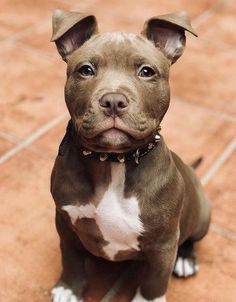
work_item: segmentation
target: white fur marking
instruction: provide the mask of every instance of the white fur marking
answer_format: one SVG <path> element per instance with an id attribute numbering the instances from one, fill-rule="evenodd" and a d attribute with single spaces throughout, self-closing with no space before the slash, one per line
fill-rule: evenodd
<path id="1" fill-rule="evenodd" d="M 138 288 L 135 295 L 132 300 L 132 302 L 166 302 L 166 300 L 165 295 L 154 299 L 152 300 L 148 300 L 143 297 L 141 293 L 140 288 Z"/>
<path id="2" fill-rule="evenodd" d="M 185 258 L 179 257 L 178 258 L 175 265 L 174 272 L 177 276 L 182 277 L 187 277 L 191 276 L 196 273 L 199 269 L 198 265 L 195 264 L 194 266 L 191 265 L 191 261 L 193 260 Z"/>
<path id="3" fill-rule="evenodd" d="M 123 196 L 124 192 L 125 174 L 125 164 L 117 164 L 115 163 L 111 165 L 111 172 L 112 180 L 107 190 L 96 208 L 92 202 L 84 206 L 74 206 L 70 205 L 61 207 L 63 210 L 67 211 L 71 218 L 72 223 L 74 224 L 78 218 L 86 217 L 89 218 L 94 218 L 104 238 L 110 244 L 104 246 L 104 250 L 108 257 L 113 260 L 118 251 L 132 249 L 139 250 L 137 237 L 144 231 L 144 229 L 139 217 L 140 212 L 137 198 L 135 197 L 126 198 Z"/>
<path id="4" fill-rule="evenodd" d="M 61 208 L 66 211 L 67 211 L 70 216 L 72 224 L 76 224 L 75 223 L 78 218 L 84 218 L 82 217 L 91 218 L 95 218 L 96 211 L 96 207 L 92 204 L 90 202 L 90 204 L 79 206 L 70 205 L 64 206 Z"/>
<path id="5" fill-rule="evenodd" d="M 82 300 L 78 300 L 76 296 L 73 293 L 71 289 L 65 288 L 62 286 L 57 286 L 59 287 L 54 287 L 51 292 L 51 297 L 53 302 L 82 302 Z"/>

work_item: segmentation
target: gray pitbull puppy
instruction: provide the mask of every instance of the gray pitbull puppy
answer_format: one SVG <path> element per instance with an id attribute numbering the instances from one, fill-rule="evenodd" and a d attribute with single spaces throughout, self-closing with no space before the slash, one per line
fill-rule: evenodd
<path id="1" fill-rule="evenodd" d="M 169 106 L 170 96 L 168 79 L 170 66 L 182 55 L 186 41 L 185 30 L 196 36 L 185 12 L 181 12 L 154 17 L 146 22 L 141 35 L 119 32 L 98 34 L 96 18 L 92 15 L 56 10 L 53 16 L 53 39 L 60 54 L 67 65 L 67 79 L 65 87 L 65 99 L 71 117 L 66 134 L 60 146 L 51 179 L 51 192 L 56 204 L 56 226 L 60 237 L 63 271 L 60 279 L 52 291 L 52 301 L 57 302 L 74 302 L 82 300 L 83 291 L 86 286 L 85 260 L 87 256 L 104 258 L 111 261 L 121 261 L 129 259 L 138 259 L 144 265 L 144 274 L 139 288 L 132 301 L 147 301 L 164 302 L 169 279 L 172 273 L 180 277 L 187 277 L 195 274 L 198 269 L 194 251 L 194 242 L 204 237 L 208 230 L 210 218 L 210 206 L 192 167 L 186 166 L 177 155 L 169 150 L 160 134 L 160 124 Z"/>

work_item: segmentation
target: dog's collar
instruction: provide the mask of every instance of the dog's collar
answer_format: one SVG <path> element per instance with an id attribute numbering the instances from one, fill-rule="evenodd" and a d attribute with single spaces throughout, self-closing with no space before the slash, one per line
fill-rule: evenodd
<path id="1" fill-rule="evenodd" d="M 139 164 L 140 158 L 141 158 L 147 154 L 157 145 L 161 138 L 159 134 L 156 134 L 153 141 L 149 143 L 144 147 L 135 149 L 135 150 L 123 153 L 104 153 L 96 152 L 86 149 L 82 149 L 82 154 L 86 157 L 88 157 L 96 159 L 102 161 L 107 161 L 124 163 L 125 162 L 134 160 L 136 164 Z"/>
<path id="2" fill-rule="evenodd" d="M 139 148 L 136 149 L 128 152 L 122 153 L 111 153 L 95 152 L 82 147 L 83 146 L 79 146 L 79 149 L 82 155 L 87 158 L 93 158 L 103 162 L 105 161 L 118 162 L 123 163 L 127 161 L 131 161 L 134 160 L 136 164 L 139 164 L 141 158 L 148 154 L 159 142 L 161 138 L 160 134 L 158 132 L 154 137 L 152 141 L 148 143 L 145 147 Z M 72 130 L 72 124 L 71 119 L 68 123 L 67 130 L 66 128 L 66 133 L 59 147 L 59 153 L 58 151 L 59 156 L 64 156 L 65 152 L 67 146 L 68 140 L 71 136 Z M 162 129 L 159 126 L 158 130 Z"/>

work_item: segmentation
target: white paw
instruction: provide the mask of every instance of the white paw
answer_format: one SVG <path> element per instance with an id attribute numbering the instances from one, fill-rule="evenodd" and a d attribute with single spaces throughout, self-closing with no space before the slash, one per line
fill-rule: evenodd
<path id="1" fill-rule="evenodd" d="M 174 274 L 179 277 L 186 277 L 184 278 L 191 276 L 195 274 L 199 271 L 199 267 L 195 261 L 196 260 L 186 258 L 178 257 L 176 262 L 175 265 L 174 270 Z"/>
<path id="2" fill-rule="evenodd" d="M 132 300 L 131 302 L 166 302 L 166 300 L 165 295 L 161 297 L 153 299 L 154 300 L 148 300 L 143 297 L 140 291 L 140 288 L 138 288 L 135 295 Z"/>
<path id="3" fill-rule="evenodd" d="M 78 300 L 78 298 L 74 295 L 72 290 L 64 287 L 62 286 L 57 286 L 59 287 L 54 287 L 51 292 L 51 297 L 53 302 L 82 302 L 82 300 Z"/>

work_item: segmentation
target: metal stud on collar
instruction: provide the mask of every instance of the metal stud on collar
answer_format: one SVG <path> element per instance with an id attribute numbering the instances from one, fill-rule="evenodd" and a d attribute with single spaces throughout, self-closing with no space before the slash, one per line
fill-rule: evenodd
<path id="1" fill-rule="evenodd" d="M 121 155 L 118 155 L 117 158 L 120 163 L 124 163 L 125 161 L 125 157 L 122 153 Z"/>
<path id="2" fill-rule="evenodd" d="M 106 154 L 100 154 L 100 161 L 106 161 L 106 160 L 108 157 L 108 155 Z"/>
<path id="3" fill-rule="evenodd" d="M 149 143 L 148 148 L 150 151 L 154 146 L 154 144 L 153 143 Z"/>
<path id="4" fill-rule="evenodd" d="M 88 150 L 83 150 L 82 154 L 83 152 L 83 156 L 84 154 L 86 156 L 92 154 L 92 151 Z"/>

